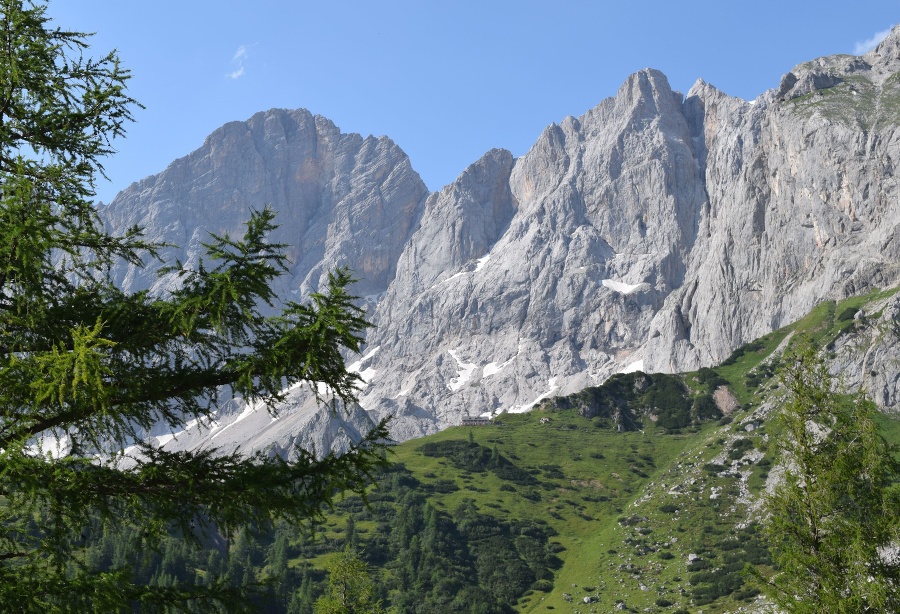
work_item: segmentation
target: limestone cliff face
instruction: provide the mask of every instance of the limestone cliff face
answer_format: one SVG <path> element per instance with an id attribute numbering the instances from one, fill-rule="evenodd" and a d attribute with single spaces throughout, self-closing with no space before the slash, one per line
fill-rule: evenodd
<path id="1" fill-rule="evenodd" d="M 241 405 L 222 410 L 223 419 L 242 422 L 223 439 L 281 450 L 297 439 L 323 447 L 365 425 L 365 417 L 395 416 L 393 436 L 403 440 L 459 423 L 464 414 L 526 410 L 548 395 L 572 392 L 622 370 L 677 371 L 718 363 L 737 346 L 804 315 L 815 303 L 900 283 L 900 188 L 894 170 L 900 155 L 900 29 L 868 55 L 821 58 L 796 67 L 774 88 L 752 102 L 732 98 L 699 80 L 686 95 L 672 91 L 664 75 L 652 69 L 636 73 L 611 97 L 581 116 L 548 126 L 529 152 L 517 160 L 505 150 L 491 150 L 440 191 L 429 194 L 405 156 L 389 139 L 342 134 L 331 122 L 303 111 L 274 110 L 220 128 L 199 150 L 120 194 L 104 213 L 113 229 L 136 223 L 148 227 L 150 237 L 184 246 L 168 254 L 192 265 L 209 231 L 238 233 L 250 210 L 269 204 L 280 213 L 277 240 L 290 244 L 293 267 L 277 290 L 285 298 L 306 297 L 335 265 L 349 265 L 363 279 L 355 290 L 366 298 L 373 324 L 364 354 L 353 366 L 368 382 L 360 392 L 363 409 L 342 426 L 313 416 L 308 395 L 293 391 L 287 413 L 297 418 L 250 428 Z M 165 291 L 173 279 L 155 279 L 150 270 L 117 269 L 117 280 L 127 287 Z M 872 384 L 887 405 L 897 402 L 896 381 L 889 374 Z M 866 363 L 845 358 L 864 384 Z M 878 352 L 892 353 L 897 345 L 886 342 Z"/>
<path id="2" fill-rule="evenodd" d="M 783 78 L 779 89 L 770 91 L 751 104 L 728 98 L 702 82 L 689 91 L 685 106 L 698 128 L 708 201 L 701 215 L 699 238 L 688 260 L 686 281 L 668 300 L 652 323 L 645 351 L 648 369 L 666 371 L 691 369 L 723 360 L 732 348 L 801 316 L 822 299 L 844 297 L 873 288 L 896 284 L 900 275 L 900 194 L 894 168 L 900 154 L 900 55 L 898 51 L 900 33 L 896 32 L 866 57 L 838 56 L 802 64 Z"/>
<path id="3" fill-rule="evenodd" d="M 876 404 L 895 414 L 900 413 L 900 294 L 896 294 L 890 298 L 873 304 L 863 311 L 856 314 L 853 328 L 836 340 L 829 355 L 831 359 L 830 369 L 834 375 L 840 378 L 848 390 L 864 389 Z"/>

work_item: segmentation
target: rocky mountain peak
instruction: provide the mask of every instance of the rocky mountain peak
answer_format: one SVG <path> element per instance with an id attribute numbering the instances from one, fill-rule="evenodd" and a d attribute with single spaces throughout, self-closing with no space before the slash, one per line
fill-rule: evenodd
<path id="1" fill-rule="evenodd" d="M 799 64 L 783 77 L 777 92 L 777 98 L 786 101 L 830 89 L 845 83 L 850 87 L 871 84 L 879 88 L 885 85 L 889 78 L 900 72 L 900 26 L 896 26 L 891 32 L 876 48 L 862 56 L 844 55 L 827 56 Z"/>
<path id="2" fill-rule="evenodd" d="M 165 253 L 167 260 L 178 259 L 190 265 L 203 255 L 200 245 L 211 232 L 239 235 L 251 209 L 272 206 L 278 213 L 279 228 L 273 239 L 291 245 L 288 255 L 295 264 L 291 279 L 283 279 L 282 296 L 315 292 L 334 265 L 348 265 L 362 278 L 356 290 L 366 295 L 384 292 L 394 275 L 399 251 L 417 222 L 428 191 L 404 153 L 390 138 L 343 134 L 331 121 L 304 110 L 275 109 L 255 114 L 245 122 L 231 122 L 214 131 L 199 149 L 173 163 L 163 172 L 124 189 L 103 212 L 110 225 L 119 229 L 133 223 L 147 228 L 150 239 L 180 246 Z M 125 266 L 116 271 L 117 281 L 132 290 L 149 287 L 162 292 L 174 282 L 168 277 L 156 279 L 154 262 L 145 269 Z"/>
<path id="3" fill-rule="evenodd" d="M 616 98 L 617 102 L 626 107 L 633 109 L 634 117 L 647 119 L 666 114 L 667 111 L 681 105 L 682 99 L 681 94 L 673 92 L 665 75 L 657 69 L 645 68 L 629 76 L 620 88 Z"/>
<path id="4" fill-rule="evenodd" d="M 685 101 L 694 98 L 702 99 L 705 102 L 733 98 L 722 91 L 713 85 L 700 78 L 691 87 L 685 97 Z"/>
<path id="5" fill-rule="evenodd" d="M 871 51 L 864 55 L 863 58 L 873 69 L 877 75 L 883 79 L 900 72 L 900 25 L 894 27 L 888 36 Z"/>

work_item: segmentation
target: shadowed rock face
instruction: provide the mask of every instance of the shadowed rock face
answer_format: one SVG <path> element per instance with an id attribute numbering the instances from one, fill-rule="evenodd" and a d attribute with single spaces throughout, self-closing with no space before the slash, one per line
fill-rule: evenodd
<path id="1" fill-rule="evenodd" d="M 363 279 L 355 290 L 367 298 L 373 324 L 365 355 L 355 366 L 369 382 L 361 392 L 361 405 L 375 416 L 394 415 L 395 438 L 406 439 L 459 423 L 464 414 L 525 410 L 547 395 L 573 392 L 622 370 L 677 371 L 718 363 L 739 345 L 802 316 L 818 302 L 900 282 L 900 209 L 893 165 L 900 156 L 900 33 L 896 32 L 868 55 L 826 57 L 798 66 L 753 103 L 730 97 L 699 80 L 685 96 L 672 90 L 661 72 L 646 69 L 631 76 L 616 94 L 582 116 L 549 126 L 526 155 L 516 159 L 506 150 L 491 150 L 440 191 L 429 194 L 406 157 L 389 139 L 342 134 L 331 122 L 303 111 L 274 110 L 220 128 L 197 151 L 121 193 L 103 213 L 115 230 L 136 223 L 148 228 L 150 237 L 184 246 L 168 254 L 194 264 L 207 231 L 239 233 L 251 207 L 274 206 L 282 225 L 274 239 L 291 245 L 292 270 L 276 290 L 287 299 L 308 296 L 335 265 L 348 265 Z M 235 425 L 227 439 L 284 449 L 310 421 L 291 423 L 288 416 L 311 416 L 307 395 L 294 394 L 278 427 L 244 432 Z M 129 288 L 165 291 L 173 279 L 154 279 L 152 267 L 143 271 L 125 267 L 116 271 L 117 281 Z M 319 448 L 328 438 L 304 436 Z"/>

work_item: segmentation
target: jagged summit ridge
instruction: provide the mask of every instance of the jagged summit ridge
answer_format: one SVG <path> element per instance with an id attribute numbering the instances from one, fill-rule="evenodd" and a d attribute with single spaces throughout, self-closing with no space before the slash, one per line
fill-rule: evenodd
<path id="1" fill-rule="evenodd" d="M 663 73 L 648 68 L 629 77 L 616 94 L 582 115 L 549 125 L 526 154 L 517 160 L 506 150 L 491 150 L 442 190 L 429 194 L 405 155 L 388 139 L 343 134 L 329 121 L 305 111 L 274 110 L 222 127 L 196 152 L 120 194 L 104 213 L 114 228 L 136 223 L 150 227 L 152 237 L 186 246 L 174 255 L 189 263 L 206 231 L 237 231 L 249 208 L 270 204 L 279 211 L 279 240 L 291 244 L 294 266 L 278 291 L 284 298 L 308 295 L 331 267 L 345 263 L 365 279 L 356 290 L 368 297 L 374 327 L 357 369 L 366 375 L 360 403 L 372 416 L 394 415 L 394 437 L 403 440 L 459 423 L 462 415 L 527 410 L 545 396 L 576 391 L 621 370 L 674 371 L 718 363 L 739 345 L 804 315 L 816 302 L 898 283 L 900 272 L 900 211 L 893 163 L 898 157 L 900 35 L 897 31 L 867 56 L 835 56 L 801 64 L 753 103 L 729 96 L 699 79 L 686 95 L 673 91 Z M 163 291 L 167 282 L 124 267 L 118 274 L 120 283 Z M 270 444 L 283 445 L 290 428 L 280 426 Z M 309 398 L 298 395 L 290 407 L 308 407 Z M 245 436 L 261 447 L 266 439 L 255 431 Z"/>
<path id="2" fill-rule="evenodd" d="M 179 246 L 163 250 L 163 259 L 195 266 L 204 252 L 201 243 L 208 240 L 210 232 L 240 236 L 251 210 L 269 206 L 278 211 L 279 228 L 270 239 L 289 245 L 290 271 L 278 281 L 277 294 L 285 299 L 300 299 L 321 288 L 329 271 L 346 264 L 362 279 L 353 288 L 373 305 L 394 277 L 400 253 L 420 217 L 428 191 L 404 153 L 389 139 L 341 133 L 331 121 L 304 110 L 275 109 L 255 115 L 245 122 L 230 122 L 210 135 L 201 148 L 172 163 L 166 170 L 130 186 L 100 212 L 112 229 L 123 229 L 135 224 L 145 228 L 149 240 Z M 308 392 L 292 391 L 277 423 L 264 412 L 252 417 L 241 399 L 220 408 L 216 422 L 203 429 L 191 429 L 174 440 L 166 432 L 152 433 L 168 446 L 215 446 L 250 450 L 269 447 L 288 450 L 292 440 L 322 451 L 347 443 L 369 421 L 364 411 L 353 411 L 342 425 L 343 416 L 322 416 Z M 163 293 L 177 282 L 173 274 L 157 278 L 158 263 L 149 260 L 145 269 L 124 265 L 113 271 L 114 281 L 131 290 L 149 289 Z"/>

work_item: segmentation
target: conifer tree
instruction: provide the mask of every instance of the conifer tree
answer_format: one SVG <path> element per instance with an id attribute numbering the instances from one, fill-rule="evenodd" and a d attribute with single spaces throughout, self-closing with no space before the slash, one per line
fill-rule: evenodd
<path id="1" fill-rule="evenodd" d="M 315 614 L 382 614 L 384 611 L 379 600 L 375 600 L 375 586 L 367 565 L 359 556 L 348 547 L 341 553 L 335 556 L 328 567 L 329 577 L 329 587 L 327 593 L 317 600 L 314 610 Z"/>
<path id="2" fill-rule="evenodd" d="M 267 241 L 276 214 L 267 209 L 253 213 L 242 238 L 211 235 L 205 261 L 193 270 L 180 270 L 180 288 L 163 297 L 121 291 L 110 282 L 110 266 L 123 260 L 137 265 L 158 253 L 136 227 L 117 237 L 105 231 L 92 200 L 104 157 L 113 153 L 112 141 L 123 135 L 137 103 L 127 92 L 128 73 L 114 52 L 92 59 L 86 34 L 53 27 L 43 5 L 21 0 L 0 1 L 0 612 L 115 611 L 142 604 L 195 608 L 243 595 L 214 581 L 203 587 L 180 584 L 155 588 L 136 584 L 127 568 L 95 570 L 83 554 L 87 528 L 133 536 L 131 551 L 152 547 L 173 528 L 188 538 L 218 532 L 228 535 L 247 525 L 264 529 L 280 518 L 296 523 L 316 519 L 338 491 L 365 489 L 372 469 L 384 462 L 377 442 L 387 434 L 383 422 L 345 455 L 320 458 L 301 450 L 294 461 L 251 455 L 167 451 L 142 442 L 141 432 L 161 422 L 178 431 L 191 420 L 209 419 L 223 393 L 275 409 L 287 388 L 300 382 L 331 391 L 334 404 L 354 402 L 358 376 L 347 371 L 342 352 L 357 352 L 366 323 L 346 289 L 352 280 L 348 271 L 336 270 L 323 293 L 312 295 L 309 304 L 288 302 L 277 316 L 262 316 L 261 309 L 276 304 L 270 282 L 285 270 L 284 246 Z M 137 450 L 126 464 L 121 451 L 131 444 Z"/>
<path id="3" fill-rule="evenodd" d="M 766 500 L 767 522 L 764 529 L 776 567 L 774 575 L 762 583 L 778 606 L 786 612 L 826 614 L 900 611 L 900 560 L 896 552 L 900 531 L 900 500 L 897 489 L 900 467 L 895 457 L 896 450 L 878 433 L 874 404 L 861 394 L 842 395 L 821 358 L 809 346 L 788 357 L 781 379 L 787 395 L 779 416 L 780 433 L 778 443 L 784 469 L 783 478 Z"/>

